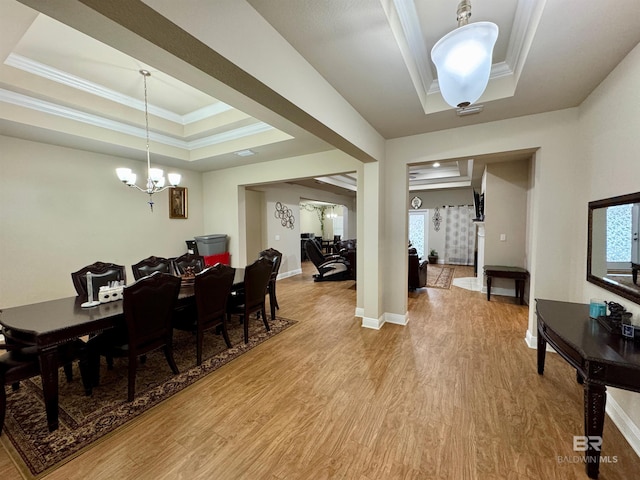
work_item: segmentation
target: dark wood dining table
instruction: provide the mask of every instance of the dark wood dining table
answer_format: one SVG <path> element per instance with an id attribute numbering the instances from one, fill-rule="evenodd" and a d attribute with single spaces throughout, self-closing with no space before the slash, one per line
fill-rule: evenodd
<path id="1" fill-rule="evenodd" d="M 38 346 L 38 351 L 48 427 L 50 431 L 58 429 L 58 377 L 57 346 L 74 339 L 112 328 L 124 321 L 122 300 L 103 303 L 91 308 L 82 308 L 81 304 L 86 301 L 85 297 L 75 296 L 15 307 L 0 310 L 0 324 L 5 330 L 5 335 L 15 342 Z M 183 306 L 195 302 L 193 285 L 186 284 L 181 287 L 178 299 L 178 306 Z M 244 280 L 244 268 L 236 268 L 233 287 L 236 290 L 242 287 Z"/>

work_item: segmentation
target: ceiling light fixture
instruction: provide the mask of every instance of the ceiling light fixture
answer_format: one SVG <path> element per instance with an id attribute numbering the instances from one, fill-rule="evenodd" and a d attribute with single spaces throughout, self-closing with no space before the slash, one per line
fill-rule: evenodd
<path id="1" fill-rule="evenodd" d="M 461 107 L 456 110 L 456 114 L 459 116 L 465 116 L 475 114 L 482 112 L 482 111 L 484 107 L 483 105 L 472 105 L 474 106 L 465 107 Z"/>
<path id="2" fill-rule="evenodd" d="M 255 155 L 256 153 L 253 151 L 249 149 L 247 149 L 243 150 L 234 152 L 235 155 L 243 157 Z"/>
<path id="3" fill-rule="evenodd" d="M 117 168 L 116 171 L 119 179 L 128 186 L 137 188 L 140 191 L 149 195 L 149 203 L 152 213 L 154 204 L 152 195 L 168 188 L 178 186 L 181 180 L 181 175 L 176 173 L 169 173 L 168 178 L 170 185 L 165 186 L 165 180 L 163 170 L 158 168 L 151 168 L 150 160 L 149 137 L 148 105 L 147 94 L 147 78 L 152 74 L 146 70 L 140 70 L 139 73 L 143 76 L 144 82 L 145 128 L 146 126 L 146 145 L 147 167 L 147 181 L 146 188 L 142 188 L 135 184 L 137 175 L 129 168 Z"/>
<path id="4" fill-rule="evenodd" d="M 471 7 L 470 0 L 462 0 L 458 6 L 457 14 L 458 28 L 452 31 L 440 39 L 434 46 L 431 52 L 431 58 L 437 69 L 437 74 L 440 91 L 445 101 L 453 107 L 465 108 L 478 100 L 486 88 L 491 70 L 493 49 L 498 35 L 498 28 L 496 24 L 489 22 L 468 23 L 471 15 Z"/>
<path id="5" fill-rule="evenodd" d="M 438 162 L 434 162 L 432 166 L 434 167 L 432 168 L 436 168 L 440 167 L 440 163 Z"/>

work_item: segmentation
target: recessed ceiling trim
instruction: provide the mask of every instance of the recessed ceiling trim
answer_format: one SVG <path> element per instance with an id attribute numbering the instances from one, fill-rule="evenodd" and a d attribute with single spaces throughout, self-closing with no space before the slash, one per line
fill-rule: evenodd
<path id="1" fill-rule="evenodd" d="M 471 186 L 471 180 L 463 180 L 465 181 L 451 182 L 446 182 L 430 184 L 414 185 L 409 185 L 409 191 L 429 190 L 451 188 L 460 188 L 467 187 Z"/>
<path id="2" fill-rule="evenodd" d="M 429 67 L 430 59 L 424 40 L 423 34 L 418 19 L 418 14 L 413 0 L 393 0 L 392 5 L 381 2 L 386 14 L 392 31 L 400 50 L 421 103 L 425 105 L 430 88 L 433 82 L 433 76 Z M 394 12 L 397 16 L 398 22 L 394 19 Z"/>
<path id="3" fill-rule="evenodd" d="M 145 106 L 143 101 L 123 94 L 82 78 L 57 69 L 15 53 L 11 53 L 4 62 L 7 65 L 38 76 L 105 99 L 144 112 Z M 222 102 L 217 101 L 212 104 L 184 115 L 180 115 L 174 112 L 149 104 L 149 114 L 183 125 L 187 125 L 224 112 L 232 109 L 232 107 Z"/>
<path id="4" fill-rule="evenodd" d="M 431 61 L 430 55 L 425 46 L 416 8 L 413 0 L 392 0 L 399 22 L 394 22 L 391 8 L 385 7 L 386 14 L 417 93 L 421 101 L 425 114 L 433 113 L 450 108 L 444 102 L 440 102 L 433 96 L 440 93 L 438 80 L 433 78 L 428 67 Z M 513 82 L 502 84 L 507 86 L 501 93 L 484 99 L 485 101 L 508 97 L 514 95 L 521 70 L 525 61 L 546 0 L 518 0 L 516 12 L 505 61 L 492 65 L 489 83 L 495 79 L 514 76 Z"/>
<path id="5" fill-rule="evenodd" d="M 4 89 L 0 89 L 0 101 L 74 121 L 141 138 L 146 138 L 146 130 L 141 128 L 74 109 L 31 97 Z M 202 138 L 189 141 L 182 140 L 155 132 L 150 132 L 150 139 L 158 143 L 183 149 L 189 151 L 254 135 L 275 129 L 262 121 L 254 124 Z"/>
<path id="6" fill-rule="evenodd" d="M 250 125 L 207 137 L 186 142 L 189 146 L 189 149 L 195 149 L 213 145 L 245 137 L 250 136 L 269 131 L 275 128 L 263 122 L 259 122 Z"/>
<path id="7" fill-rule="evenodd" d="M 352 191 L 357 191 L 357 183 L 349 183 L 345 181 L 341 181 L 335 177 L 317 177 L 315 180 L 328 184 L 343 188 Z"/>

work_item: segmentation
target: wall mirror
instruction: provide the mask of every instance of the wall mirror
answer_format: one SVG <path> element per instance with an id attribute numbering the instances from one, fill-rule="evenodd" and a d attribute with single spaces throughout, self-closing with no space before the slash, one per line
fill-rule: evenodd
<path id="1" fill-rule="evenodd" d="M 634 302 L 640 304 L 640 279 L 638 279 L 640 268 L 640 241 L 639 237 L 640 219 L 640 192 L 591 202 L 588 206 L 588 231 L 587 276 L 588 281 Z"/>

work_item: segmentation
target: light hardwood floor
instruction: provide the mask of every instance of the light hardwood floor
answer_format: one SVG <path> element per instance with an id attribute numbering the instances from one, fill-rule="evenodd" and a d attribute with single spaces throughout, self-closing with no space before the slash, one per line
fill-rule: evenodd
<path id="1" fill-rule="evenodd" d="M 548 354 L 544 377 L 536 373 L 536 351 L 526 347 L 527 307 L 518 305 L 513 298 L 493 296 L 490 303 L 483 294 L 454 287 L 449 290 L 425 289 L 409 294 L 409 322 L 406 327 L 388 324 L 378 331 L 361 328 L 360 319 L 354 317 L 356 291 L 353 281 L 316 283 L 311 281 L 312 264 L 304 264 L 302 275 L 278 281 L 279 315 L 298 320 L 298 324 L 227 365 L 167 401 L 45 478 L 50 479 L 336 479 L 374 480 L 385 479 L 587 479 L 583 464 L 557 462 L 558 457 L 574 457 L 572 435 L 582 435 L 582 387 L 575 382 L 575 372 L 555 354 Z M 640 460 L 608 417 L 605 421 L 603 456 L 617 456 L 617 463 L 601 465 L 601 480 L 638 478 Z M 21 478 L 5 452 L 0 450 L 0 479 L 9 480 Z M 471 268 L 458 268 L 455 276 L 472 276 Z"/>

